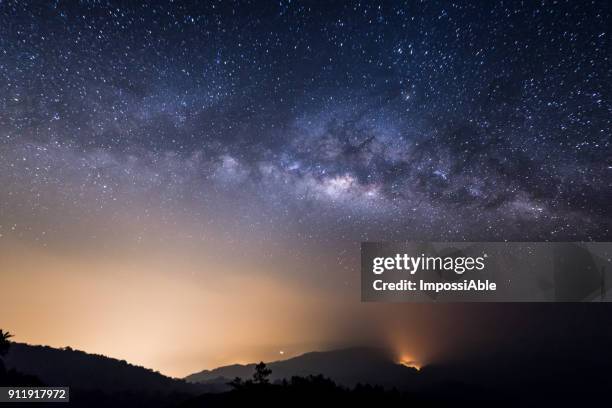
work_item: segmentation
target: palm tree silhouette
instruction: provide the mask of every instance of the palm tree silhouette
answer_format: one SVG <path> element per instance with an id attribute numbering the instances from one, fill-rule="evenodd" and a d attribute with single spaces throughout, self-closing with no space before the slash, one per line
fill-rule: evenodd
<path id="1" fill-rule="evenodd" d="M 2 357 L 6 355 L 7 354 L 10 347 L 10 343 L 9 339 L 13 337 L 13 335 L 7 331 L 8 332 L 2 331 L 4 330 L 0 329 L 0 357 Z"/>
<path id="2" fill-rule="evenodd" d="M 9 339 L 14 336 L 7 331 L 7 333 L 0 328 L 0 377 L 4 376 L 6 371 L 3 359 L 3 357 L 7 354 L 10 347 L 10 343 Z"/>

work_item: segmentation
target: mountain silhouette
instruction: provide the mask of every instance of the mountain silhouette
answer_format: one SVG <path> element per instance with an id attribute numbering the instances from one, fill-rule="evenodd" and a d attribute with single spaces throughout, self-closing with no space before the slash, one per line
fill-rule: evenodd
<path id="1" fill-rule="evenodd" d="M 321 374 L 339 384 L 350 387 L 359 383 L 377 385 L 388 387 L 397 387 L 406 388 L 418 382 L 418 371 L 395 362 L 392 354 L 386 350 L 374 348 L 350 348 L 337 350 L 320 352 L 310 352 L 290 359 L 266 363 L 272 371 L 270 381 L 276 381 L 297 376 L 303 377 Z M 202 371 L 185 377 L 186 381 L 193 383 L 211 384 L 228 381 L 237 377 L 244 378 L 249 378 L 255 370 L 255 364 L 235 364 Z"/>
<path id="2" fill-rule="evenodd" d="M 541 348 L 533 345 L 516 346 L 514 350 L 499 350 L 484 352 L 467 360 L 463 358 L 426 366 L 419 370 L 396 363 L 391 354 L 379 349 L 359 348 L 307 353 L 287 360 L 266 363 L 272 371 L 270 380 L 277 384 L 295 377 L 305 377 L 321 375 L 344 387 L 352 388 L 359 384 L 382 387 L 388 390 L 395 389 L 417 395 L 429 402 L 439 397 L 456 398 L 460 396 L 471 404 L 475 399 L 492 397 L 496 401 L 538 401 L 545 405 L 552 403 L 590 401 L 600 399 L 612 385 L 612 353 L 610 349 L 587 339 L 574 338 L 571 346 L 553 343 Z M 243 379 L 249 379 L 255 370 L 255 364 L 225 366 L 193 374 L 184 378 L 190 382 L 198 382 L 210 385 L 239 377 Z"/>
<path id="3" fill-rule="evenodd" d="M 522 350 L 485 352 L 467 359 L 462 358 L 439 365 L 430 365 L 418 370 L 397 364 L 389 352 L 372 348 L 354 348 L 321 352 L 312 352 L 282 361 L 271 362 L 257 370 L 255 364 L 225 366 L 192 374 L 183 380 L 167 377 L 152 370 L 130 364 L 124 361 L 74 350 L 13 343 L 3 362 L 14 380 L 18 377 L 20 385 L 70 386 L 71 406 L 86 407 L 170 407 L 175 406 L 194 407 L 241 406 L 253 402 L 275 406 L 295 405 L 299 401 L 326 398 L 336 402 L 386 401 L 400 406 L 409 402 L 424 403 L 428 406 L 582 406 L 589 402 L 603 400 L 612 386 L 612 352 L 585 337 L 582 342 L 574 339 L 571 348 L 555 343 L 539 348 L 525 345 Z M 256 372 L 265 373 L 266 381 L 257 381 Z"/>
<path id="4" fill-rule="evenodd" d="M 190 383 L 183 380 L 171 378 L 149 369 L 131 364 L 125 361 L 67 348 L 59 349 L 46 346 L 38 346 L 19 343 L 12 343 L 9 351 L 4 360 L 7 369 L 14 369 L 22 373 L 37 377 L 45 384 L 51 386 L 68 386 L 82 390 L 103 390 L 107 392 L 121 392 L 182 393 L 191 394 L 215 391 L 214 387 Z"/>

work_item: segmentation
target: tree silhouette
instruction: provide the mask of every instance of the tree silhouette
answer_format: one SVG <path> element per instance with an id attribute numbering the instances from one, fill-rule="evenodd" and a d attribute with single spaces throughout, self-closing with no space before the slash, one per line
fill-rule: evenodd
<path id="1" fill-rule="evenodd" d="M 244 384 L 241 378 L 239 377 L 235 377 L 235 378 L 227 384 L 230 386 L 234 389 L 238 389 L 242 388 Z"/>
<path id="2" fill-rule="evenodd" d="M 260 363 L 255 366 L 255 372 L 253 375 L 253 382 L 256 384 L 268 384 L 270 380 L 267 378 L 271 375 L 272 371 L 271 369 L 267 368 L 266 364 L 262 361 Z"/>
<path id="3" fill-rule="evenodd" d="M 0 329 L 0 378 L 4 376 L 6 371 L 4 364 L 3 358 L 8 352 L 10 347 L 10 343 L 9 339 L 14 336 L 13 335 Z"/>
<path id="4" fill-rule="evenodd" d="M 10 347 L 10 343 L 9 339 L 14 336 L 13 335 L 7 331 L 8 332 L 4 332 L 1 328 L 0 331 L 0 357 L 2 357 L 6 355 L 7 354 Z"/>

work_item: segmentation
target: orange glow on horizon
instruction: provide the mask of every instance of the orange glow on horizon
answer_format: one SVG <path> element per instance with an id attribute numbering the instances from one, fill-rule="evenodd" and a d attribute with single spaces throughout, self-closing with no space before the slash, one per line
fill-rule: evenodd
<path id="1" fill-rule="evenodd" d="M 410 356 L 406 355 L 401 355 L 397 363 L 406 367 L 413 368 L 417 370 L 418 371 L 420 371 L 422 367 L 422 364 L 414 360 L 415 359 Z"/>
<path id="2" fill-rule="evenodd" d="M 320 319 L 328 310 L 338 310 L 337 300 L 291 281 L 267 276 L 249 259 L 233 270 L 233 263 L 215 264 L 196 256 L 183 261 L 174 257 L 155 256 L 156 252 L 138 252 L 122 257 L 109 252 L 97 257 L 86 254 L 58 254 L 38 248 L 4 241 L 0 251 L 1 286 L 8 289 L 0 299 L 0 309 L 12 311 L 2 317 L 1 327 L 15 334 L 15 341 L 61 348 L 66 347 L 125 360 L 131 363 L 158 370 L 167 375 L 180 377 L 205 369 L 229 364 L 276 360 L 291 355 L 285 347 L 306 351 L 322 347 L 326 335 L 330 335 L 333 318 Z M 244 270 L 250 273 L 235 273 L 234 270 Z"/>
<path id="3" fill-rule="evenodd" d="M 422 370 L 420 369 L 422 368 L 420 364 L 414 361 L 408 361 L 400 360 L 399 363 L 400 364 L 406 367 L 413 368 L 417 370 L 418 371 Z"/>

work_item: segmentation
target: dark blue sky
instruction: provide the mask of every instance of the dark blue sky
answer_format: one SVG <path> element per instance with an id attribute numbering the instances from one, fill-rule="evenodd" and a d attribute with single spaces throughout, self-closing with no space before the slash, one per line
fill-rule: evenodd
<path id="1" fill-rule="evenodd" d="M 286 213 L 292 220 L 329 213 L 351 214 L 366 223 L 383 218 L 379 229 L 389 229 L 388 224 L 423 224 L 415 231 L 430 232 L 442 218 L 451 228 L 430 234 L 448 238 L 484 234 L 492 238 L 516 239 L 526 232 L 511 227 L 525 221 L 539 229 L 527 237 L 542 239 L 602 239 L 610 233 L 610 112 L 609 9 L 604 2 L 504 2 L 476 4 L 429 2 L 300 3 L 296 2 L 212 2 L 206 5 L 166 4 L 129 5 L 110 2 L 55 3 L 28 5 L 6 2 L 1 5 L 0 64 L 2 156 L 5 193 L 13 183 L 36 183 L 42 190 L 61 178 L 62 189 L 87 184 L 94 174 L 106 188 L 86 194 L 98 202 L 107 192 L 120 201 L 119 191 L 148 190 L 149 170 L 164 180 L 152 180 L 177 206 L 199 205 L 192 183 L 204 193 L 216 188 L 238 190 L 275 214 Z M 44 157 L 32 159 L 41 169 L 34 175 L 14 149 L 31 156 L 38 147 L 52 147 Z M 119 162 L 106 169 L 94 156 L 102 153 Z M 130 157 L 134 162 L 135 179 L 120 174 Z M 165 164 L 169 155 L 179 162 L 193 160 L 191 169 Z M 66 166 L 75 168 L 68 180 L 55 174 Z M 33 213 L 44 203 L 44 196 L 29 200 Z"/>

